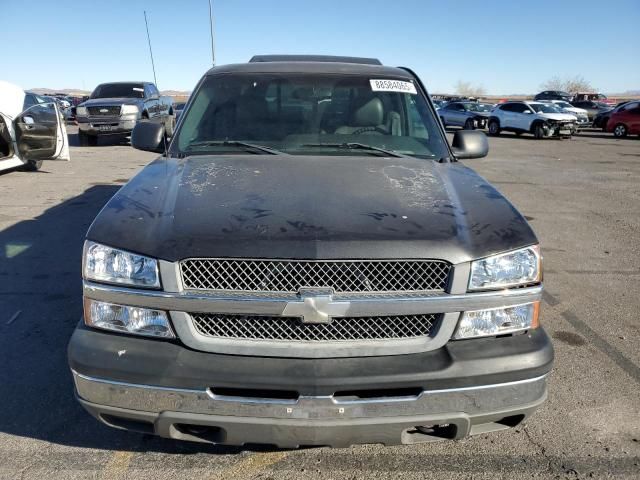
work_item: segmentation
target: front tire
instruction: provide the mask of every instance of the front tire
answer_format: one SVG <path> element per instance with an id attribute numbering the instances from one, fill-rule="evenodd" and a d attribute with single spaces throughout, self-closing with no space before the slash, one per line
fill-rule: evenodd
<path id="1" fill-rule="evenodd" d="M 172 137 L 175 131 L 176 123 L 175 115 L 170 115 L 169 118 L 168 124 L 166 128 L 166 136 L 168 137 Z"/>
<path id="2" fill-rule="evenodd" d="M 614 136 L 618 138 L 622 138 L 626 137 L 628 133 L 627 128 L 624 124 L 618 124 L 614 127 L 613 132 Z"/>
<path id="3" fill-rule="evenodd" d="M 543 125 L 542 123 L 538 123 L 534 126 L 533 131 L 534 137 L 537 139 L 543 139 L 544 137 L 544 130 Z"/>
<path id="4" fill-rule="evenodd" d="M 471 119 L 467 119 L 465 123 L 463 128 L 466 130 L 474 130 L 475 128 L 474 121 Z"/>
<path id="5" fill-rule="evenodd" d="M 34 172 L 38 171 L 42 167 L 43 161 L 44 160 L 27 160 L 29 161 L 25 164 L 23 168 L 25 171 Z"/>
<path id="6" fill-rule="evenodd" d="M 84 147 L 89 146 L 97 146 L 98 141 L 98 137 L 96 136 L 87 134 L 83 132 L 79 131 L 78 134 L 79 142 L 80 146 Z"/>
<path id="7" fill-rule="evenodd" d="M 499 123 L 495 120 L 490 120 L 489 123 L 488 127 L 488 131 L 489 135 L 494 136 L 498 136 L 500 133 L 500 128 Z"/>

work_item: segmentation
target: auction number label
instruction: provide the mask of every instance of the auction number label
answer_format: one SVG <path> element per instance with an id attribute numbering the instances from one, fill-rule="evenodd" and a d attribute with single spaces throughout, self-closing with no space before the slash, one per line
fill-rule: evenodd
<path id="1" fill-rule="evenodd" d="M 404 93 L 417 94 L 415 86 L 412 82 L 402 81 L 397 80 L 379 79 L 371 79 L 370 82 L 372 91 L 378 91 L 393 92 Z"/>

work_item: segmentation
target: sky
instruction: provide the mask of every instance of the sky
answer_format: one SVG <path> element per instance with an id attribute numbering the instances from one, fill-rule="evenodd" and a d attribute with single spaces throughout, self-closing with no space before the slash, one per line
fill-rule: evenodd
<path id="1" fill-rule="evenodd" d="M 255 54 L 324 54 L 377 57 L 386 65 L 410 67 L 420 76 L 431 93 L 453 93 L 458 80 L 485 87 L 488 94 L 536 93 L 548 78 L 581 75 L 601 92 L 614 93 L 640 89 L 640 0 L 617 0 L 611 4 L 591 0 L 485 1 L 380 0 L 213 0 L 217 64 L 245 62 Z M 159 90 L 191 90 L 211 64 L 208 0 L 0 0 L 0 16 L 5 43 L 0 78 L 27 89 L 41 87 L 56 89 L 71 88 L 91 90 L 100 82 L 126 80 L 153 80 L 143 14 L 147 10 Z"/>

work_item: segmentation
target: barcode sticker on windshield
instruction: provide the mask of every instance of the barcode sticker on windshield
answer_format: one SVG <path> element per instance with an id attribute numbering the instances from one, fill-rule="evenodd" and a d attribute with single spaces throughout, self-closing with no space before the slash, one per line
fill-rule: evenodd
<path id="1" fill-rule="evenodd" d="M 372 91 L 376 91 L 395 92 L 404 93 L 417 94 L 415 86 L 412 82 L 402 81 L 397 80 L 379 79 L 371 79 L 370 82 Z"/>

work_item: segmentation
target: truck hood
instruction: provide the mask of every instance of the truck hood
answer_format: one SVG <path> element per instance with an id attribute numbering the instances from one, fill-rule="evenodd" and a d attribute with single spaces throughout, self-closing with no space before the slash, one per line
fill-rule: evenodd
<path id="1" fill-rule="evenodd" d="M 459 163 L 438 163 L 424 159 L 351 156 L 243 155 L 158 159 L 140 172 L 109 201 L 90 227 L 88 239 L 112 246 L 170 261 L 193 257 L 290 258 L 299 259 L 436 258 L 456 263 L 536 243 L 536 237 L 524 218 L 497 190 L 472 170 Z"/>
<path id="2" fill-rule="evenodd" d="M 137 105 L 141 103 L 144 99 L 140 99 L 124 97 L 122 98 L 102 98 L 90 99 L 86 101 L 79 105 L 80 106 L 88 107 L 93 106 L 102 106 L 127 105 Z"/>

